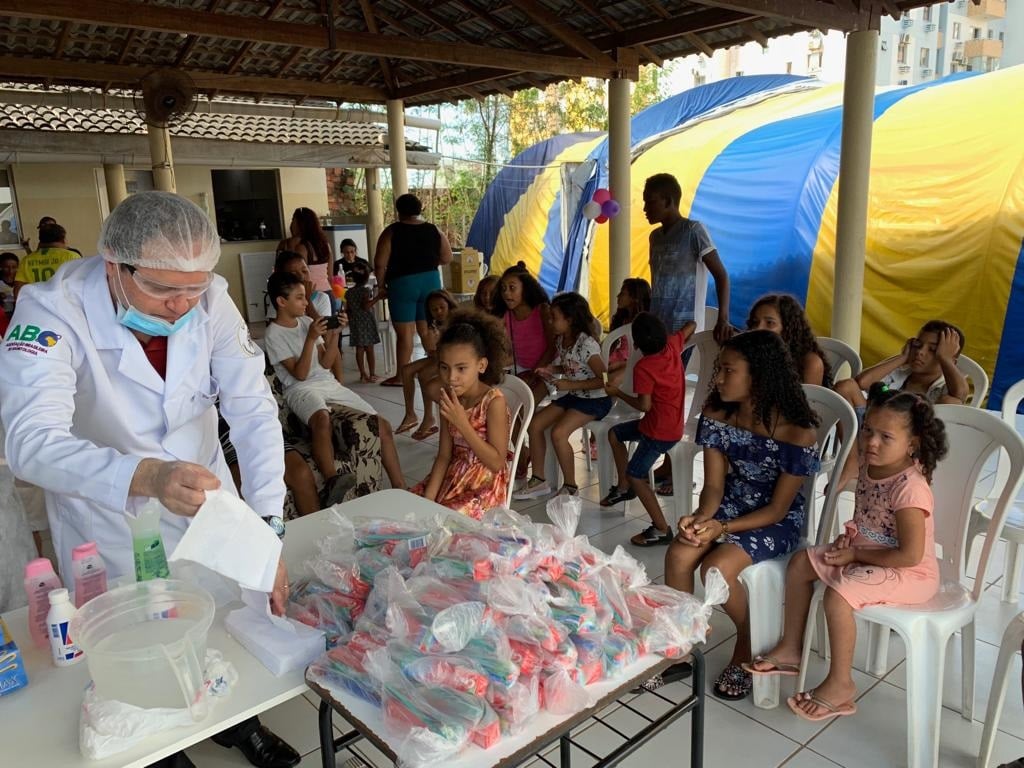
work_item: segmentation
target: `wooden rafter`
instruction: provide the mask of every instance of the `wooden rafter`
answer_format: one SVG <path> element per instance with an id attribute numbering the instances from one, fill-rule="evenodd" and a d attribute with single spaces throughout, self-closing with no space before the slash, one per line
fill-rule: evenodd
<path id="1" fill-rule="evenodd" d="M 711 7 L 731 10 L 779 20 L 808 27 L 849 31 L 857 28 L 865 20 L 860 18 L 861 14 L 851 14 L 830 3 L 819 0 L 690 0 L 693 2 Z"/>
<path id="2" fill-rule="evenodd" d="M 359 4 L 362 12 L 365 23 L 369 32 L 374 35 L 379 35 L 380 33 L 370 0 L 359 0 Z M 397 80 L 387 57 L 379 56 L 378 61 L 385 84 L 388 90 L 394 92 L 397 88 Z"/>
<path id="3" fill-rule="evenodd" d="M 336 101 L 383 102 L 389 97 L 382 89 L 362 86 L 328 83 L 297 79 L 231 75 L 206 71 L 184 69 L 184 73 L 190 76 L 199 89 L 255 94 L 307 95 Z M 42 60 L 0 55 L 0 76 L 43 79 L 48 77 L 65 81 L 100 83 L 107 82 L 121 84 L 133 88 L 152 70 L 146 67 L 63 60 Z"/>
<path id="4" fill-rule="evenodd" d="M 592 17 L 600 19 L 603 24 L 610 30 L 614 32 L 620 32 L 624 31 L 624 27 L 613 18 L 602 13 L 591 0 L 575 0 L 576 3 L 589 13 Z M 660 67 L 664 65 L 664 59 L 658 55 L 648 47 L 642 45 L 637 47 L 637 51 L 650 62 Z"/>
<path id="5" fill-rule="evenodd" d="M 282 64 L 275 76 L 280 77 L 284 75 L 296 62 L 301 56 L 305 52 L 303 48 L 296 47 Z"/>
<path id="6" fill-rule="evenodd" d="M 457 27 L 453 26 L 441 16 L 429 8 L 426 3 L 420 2 L 412 2 L 409 0 L 399 0 L 397 1 L 414 13 L 426 19 L 440 29 L 451 35 L 456 39 L 467 43 L 468 39 Z"/>
<path id="7" fill-rule="evenodd" d="M 319 82 L 324 82 L 332 76 L 347 62 L 352 58 L 351 54 L 341 52 L 338 55 L 334 62 L 327 67 L 317 78 Z"/>
<path id="8" fill-rule="evenodd" d="M 692 46 L 708 57 L 713 56 L 714 51 L 697 33 L 686 33 L 683 36 Z"/>
<path id="9" fill-rule="evenodd" d="M 756 28 L 752 22 L 741 23 L 740 27 L 751 39 L 759 44 L 764 48 L 768 48 L 768 39 L 761 31 Z"/>
<path id="10" fill-rule="evenodd" d="M 233 57 L 226 70 L 226 75 L 234 75 L 237 71 L 253 46 L 255 44 L 251 41 L 245 43 Z"/>
<path id="11" fill-rule="evenodd" d="M 62 24 L 58 38 L 55 46 L 54 55 L 55 58 L 60 58 L 67 43 L 71 28 L 71 22 L 66 22 Z"/>
<path id="12" fill-rule="evenodd" d="M 134 3 L 127 0 L 50 0 L 42 5 L 36 0 L 0 0 L 0 13 L 29 18 L 62 19 L 80 23 L 137 28 L 181 34 L 193 34 L 254 42 L 322 49 L 330 48 L 329 31 L 321 26 L 266 20 L 261 18 Z M 360 54 L 492 68 L 498 70 L 525 70 L 568 77 L 605 77 L 614 71 L 614 61 L 603 62 L 508 49 L 496 49 L 492 46 L 463 44 L 458 46 L 416 39 L 402 39 L 399 46 L 393 36 L 358 33 L 337 30 L 333 36 L 338 49 Z"/>
<path id="13" fill-rule="evenodd" d="M 415 96 L 422 96 L 445 91 L 458 89 L 486 82 L 494 78 L 494 74 L 491 70 L 480 68 L 453 75 L 437 78 L 430 81 L 410 84 L 399 89 L 396 94 L 397 98 L 407 98 Z M 521 73 L 509 72 L 510 77 Z"/>
<path id="14" fill-rule="evenodd" d="M 573 49 L 579 52 L 596 62 L 605 63 L 611 62 L 610 58 L 589 40 L 536 0 L 511 0 L 511 4 L 542 26 L 547 32 Z"/>
<path id="15" fill-rule="evenodd" d="M 470 13 L 481 22 L 491 27 L 496 34 L 507 38 L 517 45 L 526 48 L 533 47 L 533 42 L 511 29 L 507 25 L 485 9 L 478 8 L 466 0 L 452 0 L 458 5 Z"/>
<path id="16" fill-rule="evenodd" d="M 194 49 L 199 39 L 197 35 L 190 35 L 175 61 L 174 66 L 177 68 L 182 67 Z"/>

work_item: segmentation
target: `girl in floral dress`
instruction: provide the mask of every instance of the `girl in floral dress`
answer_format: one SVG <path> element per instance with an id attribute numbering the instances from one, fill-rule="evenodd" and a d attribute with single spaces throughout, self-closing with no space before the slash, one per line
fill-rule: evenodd
<path id="1" fill-rule="evenodd" d="M 738 578 L 741 571 L 752 564 L 787 554 L 798 545 L 806 505 L 801 489 L 805 478 L 817 471 L 819 463 L 815 442 L 818 419 L 805 397 L 796 368 L 780 336 L 760 329 L 740 334 L 723 343 L 713 380 L 714 384 L 701 415 L 695 442 L 704 446 L 704 482 L 696 512 L 679 520 L 677 536 L 666 555 L 666 583 L 682 591 L 693 592 L 695 568 L 718 568 L 729 584 L 729 598 L 724 608 L 738 629 L 732 658 L 713 686 L 712 693 L 723 700 L 739 700 L 750 693 L 752 676 L 739 666 L 751 657 L 746 592 Z M 675 665 L 663 675 L 668 682 L 688 674 L 688 665 Z"/>
<path id="2" fill-rule="evenodd" d="M 815 582 L 821 580 L 827 587 L 824 599 L 831 655 L 829 673 L 817 688 L 791 696 L 787 702 L 795 714 L 812 722 L 856 713 L 856 689 L 851 672 L 856 639 L 855 610 L 872 605 L 916 605 L 930 600 L 941 586 L 935 550 L 933 512 L 934 501 L 929 483 L 936 465 L 948 452 L 944 423 L 935 417 L 931 403 L 922 395 L 890 389 L 877 382 L 869 393 L 868 408 L 859 437 L 858 468 L 854 517 L 832 544 L 806 549 L 792 558 L 787 573 L 784 634 L 777 646 L 769 653 L 755 659 L 747 668 L 757 675 L 798 675 L 802 641 Z"/>
<path id="3" fill-rule="evenodd" d="M 440 393 L 441 427 L 438 455 L 426 480 L 413 490 L 431 500 L 474 518 L 480 518 L 484 511 L 506 503 L 509 480 L 510 413 L 503 394 L 496 386 L 510 358 L 509 341 L 499 320 L 476 309 L 461 309 L 452 313 L 437 346 L 439 371 L 443 388 Z"/>

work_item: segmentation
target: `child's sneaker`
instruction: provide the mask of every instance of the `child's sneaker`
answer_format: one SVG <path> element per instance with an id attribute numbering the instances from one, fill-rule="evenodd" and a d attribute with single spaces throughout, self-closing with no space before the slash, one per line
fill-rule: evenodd
<path id="1" fill-rule="evenodd" d="M 559 490 L 558 495 L 579 496 L 579 491 L 577 486 L 568 484 L 563 484 Z"/>
<path id="2" fill-rule="evenodd" d="M 660 545 L 667 545 L 671 543 L 674 537 L 670 530 L 663 532 L 657 529 L 654 525 L 651 525 L 643 531 L 630 539 L 631 544 L 642 547 L 648 547 Z"/>
<path id="3" fill-rule="evenodd" d="M 613 486 L 610 492 L 600 501 L 600 506 L 605 507 L 614 506 L 622 502 L 625 502 L 636 498 L 635 492 L 630 488 L 620 490 L 617 486 Z"/>
<path id="4" fill-rule="evenodd" d="M 520 491 L 514 493 L 513 498 L 516 500 L 529 500 L 551 495 L 553 490 L 547 480 L 534 475 Z"/>

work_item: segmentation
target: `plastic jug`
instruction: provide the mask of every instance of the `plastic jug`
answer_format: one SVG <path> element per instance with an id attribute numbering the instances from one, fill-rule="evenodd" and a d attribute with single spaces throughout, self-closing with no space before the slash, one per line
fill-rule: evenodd
<path id="1" fill-rule="evenodd" d="M 146 708 L 160 707 L 179 708 L 186 706 L 195 722 L 204 719 L 209 709 L 204 686 L 204 669 L 207 635 L 215 613 L 214 600 L 206 590 L 183 581 L 156 579 L 114 589 L 92 600 L 81 608 L 72 621 L 71 632 L 86 658 L 97 692 L 103 697 Z"/>

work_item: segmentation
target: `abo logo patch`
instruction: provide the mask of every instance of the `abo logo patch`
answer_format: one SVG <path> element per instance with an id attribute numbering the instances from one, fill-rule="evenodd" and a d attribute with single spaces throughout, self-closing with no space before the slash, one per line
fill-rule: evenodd
<path id="1" fill-rule="evenodd" d="M 10 330 L 5 340 L 5 349 L 9 351 L 19 351 L 33 355 L 46 354 L 60 342 L 62 336 L 50 330 L 45 330 L 33 325 L 17 325 Z"/>

